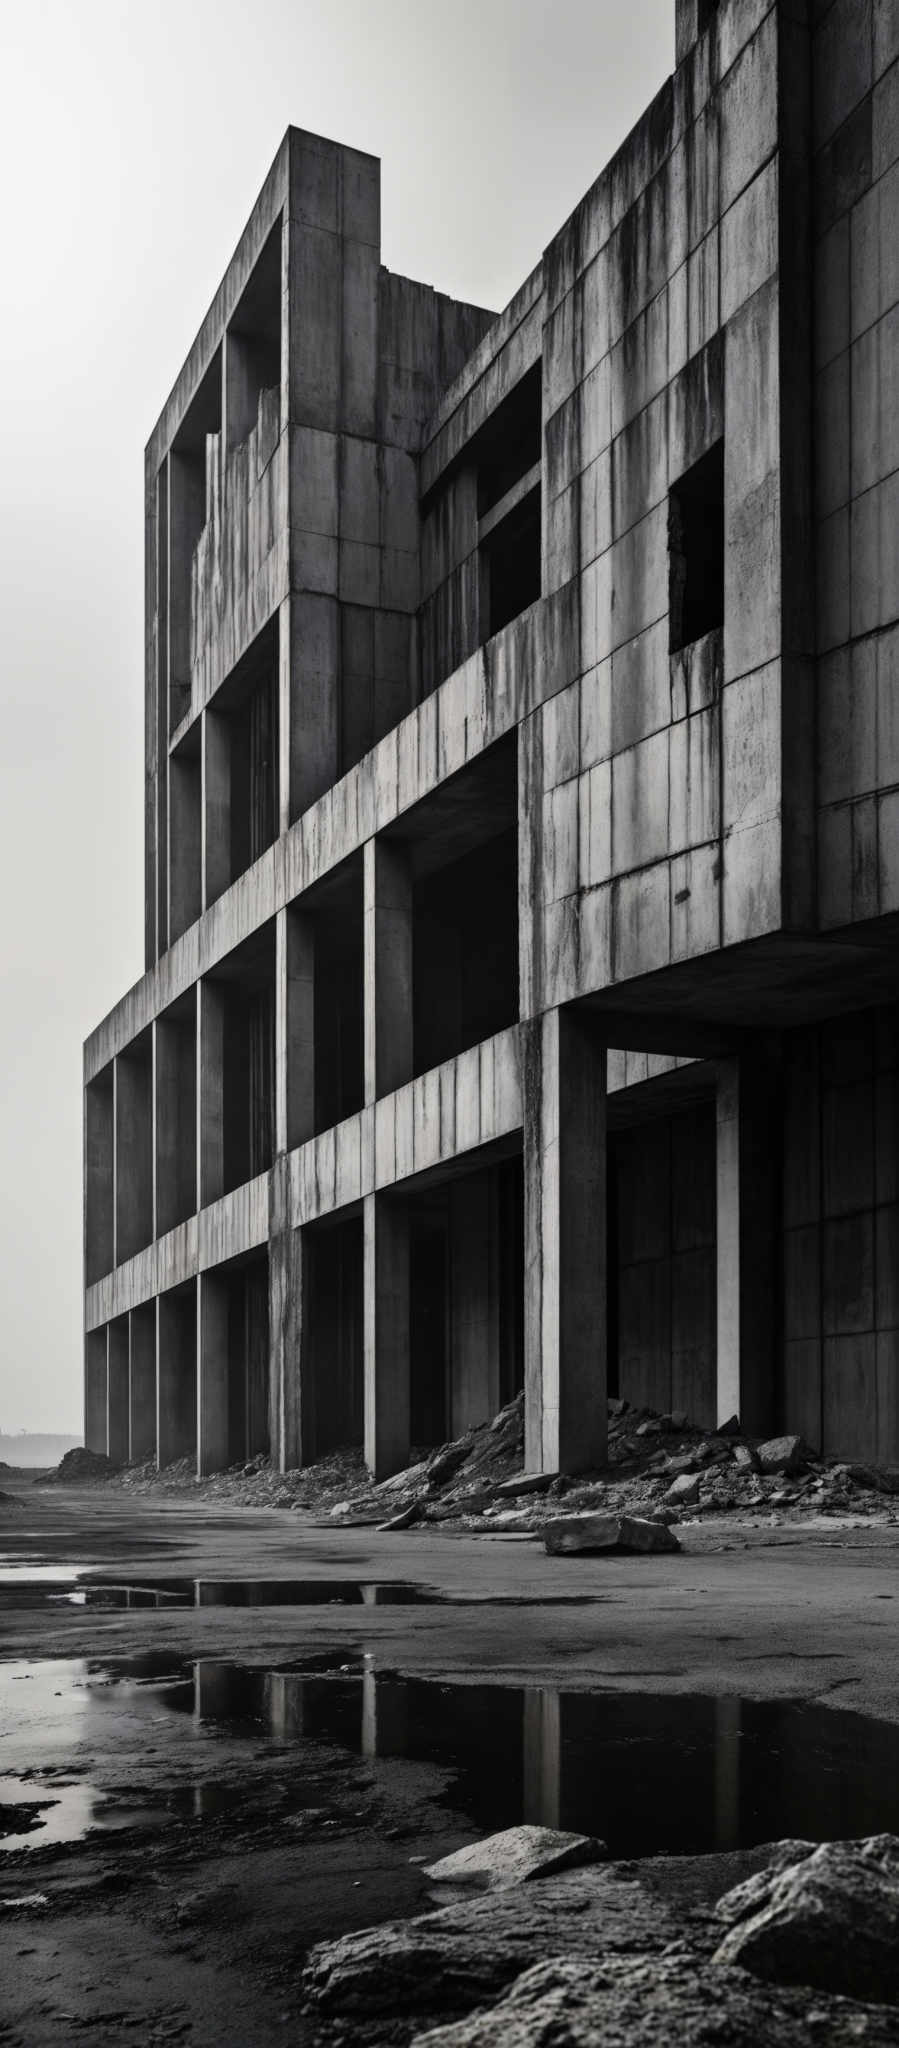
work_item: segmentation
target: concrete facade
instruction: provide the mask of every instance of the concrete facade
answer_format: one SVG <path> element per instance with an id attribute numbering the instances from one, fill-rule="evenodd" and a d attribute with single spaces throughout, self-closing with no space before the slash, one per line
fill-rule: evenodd
<path id="1" fill-rule="evenodd" d="M 507 308 L 496 317 L 389 273 L 380 263 L 379 164 L 359 153 L 290 129 L 146 453 L 146 973 L 85 1045 L 85 1397 L 87 1442 L 120 1457 L 194 1458 L 203 1473 L 264 1450 L 284 1469 L 353 1442 L 382 1476 L 525 1388 L 527 1465 L 548 1471 L 602 1462 L 607 1393 L 761 1431 L 790 1426 L 827 1450 L 899 1460 L 899 32 L 892 0 L 677 0 L 677 69 Z"/>

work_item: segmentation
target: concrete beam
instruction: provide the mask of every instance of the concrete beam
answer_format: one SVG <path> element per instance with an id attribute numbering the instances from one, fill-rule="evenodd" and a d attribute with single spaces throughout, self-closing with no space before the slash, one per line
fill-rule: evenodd
<path id="1" fill-rule="evenodd" d="M 155 1454 L 157 1407 L 156 1384 L 156 1317 L 154 1304 L 147 1304 L 131 1311 L 129 1318 L 129 1458 L 131 1462 L 141 1462 Z"/>
<path id="2" fill-rule="evenodd" d="M 197 1464 L 198 1476 L 202 1477 L 227 1468 L 229 1461 L 229 1292 L 226 1279 L 213 1272 L 201 1272 L 197 1279 Z"/>
<path id="3" fill-rule="evenodd" d="M 413 904 L 411 868 L 406 848 L 375 838 L 366 843 L 364 851 L 364 1059 L 365 1101 L 369 1104 L 398 1088 L 413 1076 Z"/>
<path id="4" fill-rule="evenodd" d="M 525 1449 L 527 1469 L 575 1472 L 604 1464 L 607 1450 L 606 1191 L 606 1053 L 587 1021 L 572 1011 L 554 1010 L 524 1028 L 525 1350 Z"/>
<path id="5" fill-rule="evenodd" d="M 364 1327 L 364 1440 L 366 1465 L 377 1480 L 403 1469 L 409 1458 L 411 1399 L 410 1376 L 410 1346 L 409 1227 L 407 1202 L 396 1196 L 367 1196 L 364 1203 L 363 1323 Z"/>
<path id="6" fill-rule="evenodd" d="M 781 1090 L 778 1061 L 761 1051 L 719 1065 L 716 1112 L 717 1198 L 717 1417 L 719 1424 L 738 1414 L 745 1431 L 761 1435 L 775 1426 L 774 1399 L 779 1259 Z"/>

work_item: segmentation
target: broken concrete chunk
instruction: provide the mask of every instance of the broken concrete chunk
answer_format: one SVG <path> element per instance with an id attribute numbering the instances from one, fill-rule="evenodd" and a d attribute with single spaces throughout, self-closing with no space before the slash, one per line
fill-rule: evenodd
<path id="1" fill-rule="evenodd" d="M 597 1514 L 583 1514 L 562 1517 L 547 1524 L 544 1529 L 545 1547 L 549 1555 L 616 1553 L 650 1553 L 679 1551 L 681 1546 L 673 1531 L 660 1521 L 634 1517 Z"/>
<path id="2" fill-rule="evenodd" d="M 783 1867 L 770 1869 L 731 1891 L 718 1903 L 717 1916 L 730 1924 L 714 1957 L 716 1963 L 735 1965 L 772 1983 L 801 1985 L 883 2004 L 899 2004 L 899 1838 L 883 1835 L 856 1841 L 826 1843 Z"/>
<path id="3" fill-rule="evenodd" d="M 744 1443 L 735 1443 L 732 1449 L 732 1460 L 737 1467 L 745 1471 L 758 1469 L 758 1458 L 750 1446 Z"/>
<path id="4" fill-rule="evenodd" d="M 558 1482 L 560 1476 L 556 1471 L 516 1475 L 498 1483 L 494 1490 L 496 1498 L 509 1498 L 521 1495 L 537 1494 L 548 1491 Z"/>
<path id="5" fill-rule="evenodd" d="M 383 1533 L 404 1530 L 422 1519 L 422 1503 L 418 1500 L 414 1500 L 387 1520 L 377 1525 L 377 1533 Z"/>
<path id="6" fill-rule="evenodd" d="M 440 1859 L 436 1864 L 426 1867 L 424 1874 L 433 1880 L 457 1885 L 470 1884 L 484 1888 L 514 1884 L 560 1872 L 564 1869 L 596 1863 L 606 1856 L 606 1846 L 594 1838 L 541 1826 L 524 1824 L 501 1831 Z"/>
<path id="7" fill-rule="evenodd" d="M 665 1494 L 665 1505 L 677 1507 L 689 1506 L 698 1502 L 700 1495 L 700 1484 L 698 1476 L 682 1473 L 675 1478 Z"/>
<path id="8" fill-rule="evenodd" d="M 665 2048 L 671 2043 L 698 2044 L 726 2043 L 733 2048 L 795 2048 L 799 2042 L 814 2039 L 815 2048 L 846 2048 L 850 2042 L 864 2048 L 886 2048 L 896 2040 L 894 2013 L 840 1998 L 815 1997 L 812 2011 L 808 1992 L 759 1983 L 739 1970 L 717 1968 L 679 1955 L 587 1961 L 557 1955 L 526 1970 L 497 2004 L 413 2037 L 412 2048 L 533 2048 L 536 2043 L 565 2048 Z"/>
<path id="9" fill-rule="evenodd" d="M 798 1435 L 786 1435 L 760 1443 L 757 1448 L 757 1455 L 761 1472 L 768 1475 L 782 1474 L 791 1475 L 800 1472 L 813 1454 Z"/>

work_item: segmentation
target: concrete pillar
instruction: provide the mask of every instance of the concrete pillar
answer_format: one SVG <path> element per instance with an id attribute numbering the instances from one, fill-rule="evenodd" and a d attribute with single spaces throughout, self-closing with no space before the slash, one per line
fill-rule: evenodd
<path id="1" fill-rule="evenodd" d="M 364 1201 L 363 1323 L 364 1331 L 364 1443 L 366 1464 L 376 1479 L 384 1479 L 408 1464 L 410 1444 L 410 1314 L 408 1205 L 400 1196 L 370 1195 Z"/>
<path id="2" fill-rule="evenodd" d="M 116 1465 L 127 1464 L 129 1453 L 129 1332 L 128 1317 L 123 1317 L 111 1322 L 108 1327 L 107 1378 L 107 1435 L 108 1455 Z"/>
<path id="3" fill-rule="evenodd" d="M 85 1276 L 88 1285 L 112 1271 L 114 1264 L 114 1075 L 111 1066 L 86 1086 L 84 1102 L 85 1248 Z"/>
<path id="4" fill-rule="evenodd" d="M 271 1459 L 279 1471 L 299 1468 L 311 1455 L 307 1389 L 304 1383 L 306 1264 L 302 1232 L 286 1225 L 269 1238 L 269 1435 Z"/>
<path id="5" fill-rule="evenodd" d="M 156 1454 L 156 1312 L 155 1301 L 132 1310 L 129 1319 L 129 1457 L 131 1462 L 141 1462 Z"/>
<path id="6" fill-rule="evenodd" d="M 559 1829 L 561 1825 L 561 1700 L 557 1690 L 546 1688 L 527 1688 L 524 1693 L 523 1736 L 523 1799 L 522 1818 L 525 1823 Z"/>
<path id="7" fill-rule="evenodd" d="M 231 881 L 231 741 L 229 720 L 221 714 L 205 709 L 202 716 L 202 852 L 203 908 L 207 908 L 227 889 Z"/>
<path id="8" fill-rule="evenodd" d="M 774 1426 L 775 1355 L 778 1335 L 777 1318 L 781 1104 L 777 1056 L 761 1049 L 719 1064 L 716 1107 L 717 1259 L 717 1417 L 719 1424 L 737 1415 L 748 1434 L 763 1434 Z"/>
<path id="9" fill-rule="evenodd" d="M 152 1084 L 152 1060 L 149 1036 L 142 1050 L 117 1057 L 114 1064 L 115 1140 L 114 1184 L 115 1188 L 115 1264 L 120 1264 L 153 1240 Z"/>
<path id="10" fill-rule="evenodd" d="M 195 1453 L 197 1420 L 196 1379 L 196 1308 L 192 1288 L 182 1292 L 163 1293 L 157 1299 L 157 1455 L 160 1468 Z"/>
<path id="11" fill-rule="evenodd" d="M 313 917 L 291 908 L 279 910 L 276 920 L 276 961 L 275 994 L 276 1011 L 275 1084 L 276 1152 L 293 1150 L 315 1134 L 315 930 Z"/>
<path id="12" fill-rule="evenodd" d="M 105 1326 L 85 1333 L 85 1395 L 84 1406 L 85 1424 L 84 1431 L 86 1448 L 98 1453 L 107 1454 L 107 1334 Z"/>
<path id="13" fill-rule="evenodd" d="M 578 1472 L 604 1464 L 607 1450 L 606 1195 L 606 1053 L 582 1013 L 556 1009 L 523 1026 L 525 1233 L 525 1450 L 527 1470 Z"/>
<path id="14" fill-rule="evenodd" d="M 336 595 L 296 591 L 283 601 L 279 613 L 279 718 L 282 800 L 286 798 L 286 816 L 282 815 L 281 830 L 301 816 L 339 778 L 339 607 Z"/>
<path id="15" fill-rule="evenodd" d="M 493 1417 L 500 1407 L 499 1305 L 497 1279 L 497 1229 L 494 1176 L 485 1172 L 470 1175 L 450 1186 L 451 1362 L 451 1434 L 455 1437 Z"/>
<path id="16" fill-rule="evenodd" d="M 413 1074 L 413 906 L 411 868 L 405 847 L 376 839 L 366 842 L 364 850 L 364 1075 L 366 1104 L 403 1085 Z"/>
<path id="17" fill-rule="evenodd" d="M 198 1186 L 197 1207 L 201 1208 L 218 1199 L 224 1191 L 224 1047 L 225 991 L 221 985 L 203 977 L 197 984 L 197 1081 L 196 1085 Z"/>
<path id="18" fill-rule="evenodd" d="M 201 1272 L 197 1279 L 197 1379 L 198 1395 L 197 1430 L 198 1477 L 226 1469 L 229 1463 L 229 1289 L 225 1278 L 213 1272 Z"/>

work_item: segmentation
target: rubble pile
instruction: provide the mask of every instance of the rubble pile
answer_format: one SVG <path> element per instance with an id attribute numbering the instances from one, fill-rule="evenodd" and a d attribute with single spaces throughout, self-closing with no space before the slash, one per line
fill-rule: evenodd
<path id="1" fill-rule="evenodd" d="M 795 1434 L 760 1441 L 743 1435 L 736 1417 L 713 1432 L 696 1427 L 682 1411 L 664 1415 L 614 1398 L 609 1401 L 608 1462 L 599 1472 L 581 1475 L 524 1473 L 523 1396 L 519 1394 L 491 1421 L 430 1452 L 417 1454 L 407 1469 L 376 1485 L 366 1470 L 360 1447 L 346 1448 L 304 1468 L 280 1474 L 265 1455 L 198 1482 L 193 1459 L 187 1458 L 159 1473 L 152 1461 L 116 1472 L 105 1457 L 78 1449 L 67 1454 L 55 1475 L 60 1484 L 104 1479 L 136 1491 L 172 1490 L 239 1505 L 304 1510 L 341 1522 L 397 1529 L 448 1523 L 466 1528 L 541 1532 L 546 1524 L 572 1515 L 613 1517 L 672 1526 L 733 1515 L 750 1522 L 793 1522 L 821 1515 L 899 1521 L 899 1467 L 879 1467 L 819 1457 Z"/>
<path id="2" fill-rule="evenodd" d="M 117 1474 L 118 1468 L 105 1454 L 92 1451 L 80 1445 L 65 1453 L 54 1473 L 43 1475 L 38 1483 L 56 1483 L 64 1485 L 83 1484 L 105 1479 Z"/>

